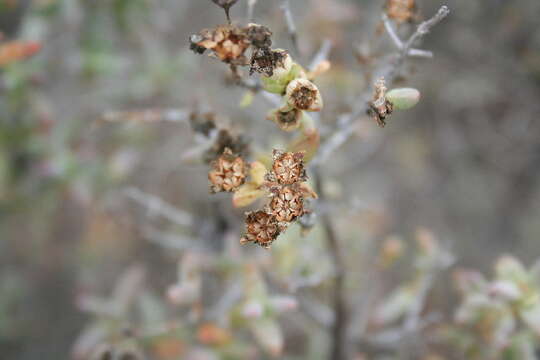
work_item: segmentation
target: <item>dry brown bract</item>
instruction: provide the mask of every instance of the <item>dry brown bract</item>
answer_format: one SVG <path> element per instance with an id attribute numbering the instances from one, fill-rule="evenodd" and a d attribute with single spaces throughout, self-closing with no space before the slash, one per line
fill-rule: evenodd
<path id="1" fill-rule="evenodd" d="M 386 118 L 392 114 L 393 110 L 393 106 L 391 102 L 386 99 L 386 95 L 387 87 L 386 89 L 384 78 L 380 78 L 375 84 L 375 88 L 373 100 L 369 102 L 368 114 L 377 122 L 380 127 L 384 127 L 386 124 Z"/>
<path id="2" fill-rule="evenodd" d="M 230 25 L 223 25 L 213 29 L 204 29 L 198 34 L 190 36 L 190 48 L 197 53 L 202 54 L 207 50 L 211 50 L 213 55 L 223 62 L 235 65 L 247 65 L 247 58 L 243 55 L 251 44 L 246 34 L 245 29 Z"/>
<path id="3" fill-rule="evenodd" d="M 240 239 L 241 245 L 250 242 L 261 245 L 262 247 L 269 248 L 270 244 L 277 238 L 281 230 L 277 220 L 274 216 L 267 213 L 265 211 L 259 210 L 259 211 L 247 213 L 246 220 L 246 234 Z"/>
<path id="4" fill-rule="evenodd" d="M 212 169 L 209 173 L 208 176 L 210 183 L 210 188 L 212 193 L 221 192 L 232 192 L 238 189 L 245 181 L 248 169 L 244 160 L 240 157 L 233 155 L 230 149 L 227 148 L 220 157 L 211 163 Z"/>
<path id="5" fill-rule="evenodd" d="M 250 64 L 250 75 L 256 72 L 268 76 L 272 76 L 276 67 L 283 67 L 287 54 L 287 52 L 283 50 L 273 50 L 267 47 L 258 48 L 253 51 L 253 53 Z"/>
<path id="6" fill-rule="evenodd" d="M 394 20 L 398 23 L 411 22 L 415 20 L 418 16 L 417 6 L 415 0 L 387 0 L 385 8 L 388 17 Z"/>
<path id="7" fill-rule="evenodd" d="M 304 202 L 303 193 L 296 184 L 274 189 L 272 199 L 269 205 L 269 213 L 273 215 L 277 220 L 279 222 L 289 223 L 300 217 L 305 213 L 304 206 Z"/>
<path id="8" fill-rule="evenodd" d="M 271 182 L 275 182 L 281 185 L 287 185 L 307 180 L 306 179 L 306 174 L 303 160 L 304 156 L 304 152 L 285 152 L 278 150 L 273 150 L 273 161 L 274 159 L 272 170 L 268 175 L 268 180 Z"/>

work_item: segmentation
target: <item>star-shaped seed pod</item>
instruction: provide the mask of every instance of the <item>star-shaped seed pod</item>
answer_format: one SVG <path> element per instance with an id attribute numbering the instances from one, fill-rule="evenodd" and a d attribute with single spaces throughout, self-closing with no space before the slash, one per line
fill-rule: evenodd
<path id="1" fill-rule="evenodd" d="M 273 160 L 272 171 L 267 174 L 266 179 L 268 183 L 267 185 L 270 189 L 277 186 L 293 184 L 299 182 L 304 182 L 307 178 L 303 160 L 304 156 L 304 152 L 284 152 L 280 150 L 274 149 L 273 154 Z"/>
<path id="2" fill-rule="evenodd" d="M 304 208 L 304 195 L 298 184 L 294 184 L 272 189 L 272 199 L 268 207 L 268 212 L 275 217 L 278 222 L 283 223 L 289 223 L 295 220 L 306 212 Z"/>
<path id="3" fill-rule="evenodd" d="M 221 156 L 210 164 L 212 168 L 208 174 L 208 178 L 210 182 L 210 189 L 212 193 L 223 192 L 234 192 L 245 182 L 247 174 L 248 167 L 243 159 L 239 156 L 235 156 L 229 148 L 226 148 Z"/>
<path id="4" fill-rule="evenodd" d="M 261 210 L 253 212 L 246 213 L 246 234 L 241 238 L 240 243 L 244 244 L 252 242 L 268 249 L 271 244 L 279 235 L 283 228 L 279 224 L 276 218 L 272 215 L 264 211 Z"/>
<path id="5" fill-rule="evenodd" d="M 219 26 L 213 29 L 204 29 L 198 34 L 190 36 L 190 48 L 197 53 L 202 54 L 207 50 L 211 50 L 213 55 L 223 62 L 235 65 L 247 65 L 247 60 L 244 54 L 251 44 L 246 34 L 245 29 L 231 25 Z"/>

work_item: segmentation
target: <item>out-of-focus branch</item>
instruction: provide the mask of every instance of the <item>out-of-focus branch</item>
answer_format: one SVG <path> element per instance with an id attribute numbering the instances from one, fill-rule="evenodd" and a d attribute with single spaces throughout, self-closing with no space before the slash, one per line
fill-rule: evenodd
<path id="1" fill-rule="evenodd" d="M 257 2 L 257 0 L 248 0 L 247 3 L 247 16 L 248 22 L 254 22 L 254 8 Z"/>
<path id="2" fill-rule="evenodd" d="M 282 2 L 280 8 L 284 15 L 287 27 L 292 44 L 295 51 L 297 54 L 299 51 L 297 37 L 296 26 L 290 8 L 290 1 L 288 0 L 282 0 Z"/>
<path id="3" fill-rule="evenodd" d="M 124 190 L 126 196 L 146 208 L 148 212 L 148 216 L 153 217 L 159 215 L 180 226 L 191 226 L 193 220 L 192 215 L 185 211 L 177 208 L 167 203 L 158 197 L 144 192 L 134 187 L 129 187 Z"/>
<path id="4" fill-rule="evenodd" d="M 103 114 L 102 119 L 106 121 L 117 122 L 155 122 L 159 121 L 178 122 L 185 122 L 189 119 L 190 111 L 182 109 L 162 109 L 157 108 L 153 109 L 149 109 L 125 111 L 109 111 Z"/>
<path id="5" fill-rule="evenodd" d="M 333 263 L 335 274 L 333 292 L 333 302 L 334 320 L 332 326 L 332 341 L 329 359 L 334 360 L 342 360 L 346 359 L 346 351 L 348 320 L 348 311 L 346 299 L 345 278 L 346 273 L 345 269 L 345 265 L 337 233 L 330 217 L 329 213 L 323 213 L 319 215 L 326 235 L 327 246 Z M 325 197 L 322 178 L 317 167 L 313 171 L 316 190 L 319 195 L 319 201 L 325 201 Z"/>
<path id="6" fill-rule="evenodd" d="M 329 155 L 346 142 L 353 132 L 356 118 L 367 111 L 368 106 L 367 104 L 372 95 L 371 91 L 367 91 L 360 96 L 354 108 L 348 113 L 341 115 L 338 119 L 336 131 L 321 145 L 318 155 L 313 161 L 313 165 L 323 163 L 328 159 Z M 406 41 L 401 44 L 400 50 L 392 65 L 387 68 L 381 75 L 385 78 L 387 84 L 390 86 L 401 69 L 405 61 L 410 55 L 411 50 L 417 52 L 421 50 L 412 49 L 412 46 L 448 15 L 450 11 L 447 6 L 442 6 L 436 14 L 430 19 L 420 24 L 412 35 Z M 394 40 L 395 44 L 398 41 Z"/>

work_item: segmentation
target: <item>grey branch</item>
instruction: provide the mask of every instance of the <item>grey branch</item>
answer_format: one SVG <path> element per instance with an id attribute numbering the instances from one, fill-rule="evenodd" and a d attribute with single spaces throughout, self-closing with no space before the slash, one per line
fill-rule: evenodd
<path id="1" fill-rule="evenodd" d="M 313 161 L 313 165 L 324 163 L 333 152 L 348 140 L 354 131 L 354 127 L 356 118 L 367 111 L 367 104 L 372 95 L 371 91 L 367 91 L 360 96 L 351 112 L 342 115 L 338 118 L 337 129 L 321 146 L 317 156 Z M 420 24 L 408 40 L 403 43 L 398 54 L 392 65 L 383 71 L 382 75 L 385 79 L 389 87 L 401 69 L 407 57 L 411 56 L 410 51 L 413 50 L 416 54 L 420 50 L 412 49 L 412 46 L 448 15 L 450 11 L 447 6 L 442 6 L 436 14 L 430 19 Z"/>
<path id="2" fill-rule="evenodd" d="M 147 208 L 148 214 L 151 218 L 159 215 L 167 219 L 173 223 L 182 226 L 190 226 L 193 221 L 191 214 L 183 210 L 177 208 L 167 203 L 158 197 L 144 192 L 134 187 L 129 187 L 124 190 L 126 196 L 143 206 Z"/>
<path id="3" fill-rule="evenodd" d="M 282 2 L 280 8 L 284 15 L 287 27 L 291 40 L 294 50 L 298 53 L 299 49 L 298 48 L 297 36 L 296 27 L 290 8 L 290 4 L 289 0 L 282 0 Z"/>
<path id="4" fill-rule="evenodd" d="M 254 20 L 254 8 L 257 2 L 257 0 L 248 0 L 247 3 L 247 16 L 248 22 L 253 22 Z"/>

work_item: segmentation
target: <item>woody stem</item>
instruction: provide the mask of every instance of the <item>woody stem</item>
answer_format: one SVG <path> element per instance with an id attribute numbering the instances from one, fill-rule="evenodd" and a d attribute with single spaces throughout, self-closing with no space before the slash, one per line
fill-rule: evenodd
<path id="1" fill-rule="evenodd" d="M 345 294 L 345 266 L 337 233 L 332 222 L 332 220 L 327 212 L 321 212 L 320 216 L 322 225 L 325 232 L 328 249 L 330 253 L 334 268 L 335 274 L 333 290 L 333 301 L 334 321 L 332 327 L 332 343 L 328 358 L 331 360 L 342 360 L 346 359 L 346 332 L 348 325 L 348 312 Z M 316 191 L 321 202 L 325 202 L 325 197 L 322 178 L 318 167 L 313 168 Z"/>

